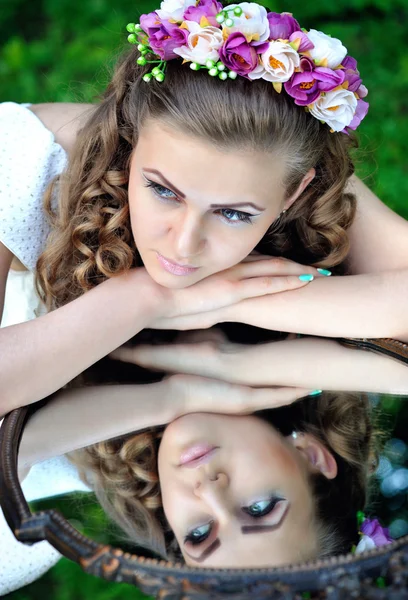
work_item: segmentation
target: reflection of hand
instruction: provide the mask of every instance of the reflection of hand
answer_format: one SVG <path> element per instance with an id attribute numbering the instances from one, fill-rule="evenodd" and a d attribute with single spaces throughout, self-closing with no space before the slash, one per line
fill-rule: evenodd
<path id="1" fill-rule="evenodd" d="M 253 381 L 253 374 L 248 373 L 246 366 L 251 370 L 249 365 L 243 365 L 242 356 L 247 349 L 253 347 L 248 345 L 229 342 L 227 336 L 219 329 L 215 327 L 209 329 L 181 332 L 172 344 L 152 345 L 140 345 L 132 347 L 123 346 L 112 352 L 109 356 L 114 359 L 139 365 L 150 369 L 174 373 L 180 373 L 204 376 L 239 383 L 246 383 L 246 372 Z M 285 340 L 296 339 L 296 334 L 289 334 Z M 228 354 L 228 361 L 224 360 Z M 269 342 L 275 344 L 279 342 Z"/>
<path id="2" fill-rule="evenodd" d="M 233 384 L 227 382 L 194 375 L 178 375 L 173 375 L 162 381 L 167 387 L 167 391 L 170 396 L 168 402 L 175 401 L 177 416 L 194 412 L 205 412 L 241 414 L 249 414 L 255 411 L 287 405 L 308 395 L 311 390 L 300 388 L 279 387 L 273 388 L 253 388 L 248 386 Z"/>
<path id="3" fill-rule="evenodd" d="M 316 268 L 299 264 L 285 258 L 254 254 L 250 254 L 240 263 L 230 268 L 210 276 L 186 288 L 171 290 L 172 298 L 168 305 L 164 315 L 154 320 L 149 326 L 154 329 L 192 329 L 207 328 L 218 322 L 229 308 L 246 299 L 278 293 L 303 287 L 310 283 L 299 280 L 299 276 L 305 274 L 311 274 L 315 277 L 321 277 Z"/>

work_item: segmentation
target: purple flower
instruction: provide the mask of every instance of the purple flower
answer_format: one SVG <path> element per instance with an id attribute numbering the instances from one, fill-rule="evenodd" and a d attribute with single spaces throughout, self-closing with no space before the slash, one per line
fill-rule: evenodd
<path id="1" fill-rule="evenodd" d="M 194 21 L 200 23 L 202 16 L 206 17 L 209 22 L 211 26 L 220 27 L 219 23 L 215 20 L 216 15 L 223 10 L 223 6 L 216 0 L 200 0 L 197 6 L 191 6 L 185 11 L 184 16 L 184 20 Z"/>
<path id="2" fill-rule="evenodd" d="M 306 51 L 314 48 L 314 45 L 305 33 L 301 31 L 296 31 L 291 34 L 289 38 L 289 42 L 293 43 L 299 46 L 295 49 L 299 52 L 306 52 Z M 296 41 L 299 40 L 299 42 Z"/>
<path id="3" fill-rule="evenodd" d="M 388 528 L 383 528 L 379 523 L 378 519 L 365 519 L 361 526 L 361 532 L 365 535 L 371 538 L 377 547 L 382 546 L 388 544 L 393 541 L 389 534 Z"/>
<path id="4" fill-rule="evenodd" d="M 152 12 L 146 15 L 145 14 L 140 17 L 140 24 L 143 30 L 148 34 L 149 40 L 149 44 L 153 51 L 165 61 L 175 58 L 180 57 L 172 51 L 176 48 L 186 44 L 189 32 L 184 29 L 180 29 L 179 25 L 171 23 L 167 20 L 161 21 L 156 12 Z"/>
<path id="5" fill-rule="evenodd" d="M 341 64 L 345 69 L 349 69 L 358 72 L 357 67 L 357 62 L 354 58 L 350 56 L 346 56 L 343 60 Z"/>
<path id="6" fill-rule="evenodd" d="M 366 97 L 368 93 L 368 91 L 365 85 L 361 84 L 357 91 L 357 93 L 360 99 Z"/>
<path id="7" fill-rule="evenodd" d="M 270 29 L 270 40 L 284 39 L 288 40 L 292 33 L 299 32 L 301 28 L 298 22 L 293 18 L 291 13 L 286 12 L 280 13 L 270 12 L 266 15 L 269 21 Z"/>
<path id="8" fill-rule="evenodd" d="M 242 76 L 246 76 L 250 72 L 258 65 L 258 53 L 256 49 L 248 43 L 244 35 L 238 32 L 233 32 L 228 38 L 223 46 L 219 49 L 220 60 L 231 70 Z"/>
<path id="9" fill-rule="evenodd" d="M 326 92 L 332 90 L 342 84 L 345 76 L 343 70 L 334 70 L 324 67 L 320 67 L 314 68 L 314 64 L 308 57 L 302 57 L 300 64 L 301 72 L 295 73 L 288 82 L 284 84 L 286 92 L 295 99 L 295 104 L 302 106 L 308 105 L 312 103 L 320 96 L 321 92 Z"/>

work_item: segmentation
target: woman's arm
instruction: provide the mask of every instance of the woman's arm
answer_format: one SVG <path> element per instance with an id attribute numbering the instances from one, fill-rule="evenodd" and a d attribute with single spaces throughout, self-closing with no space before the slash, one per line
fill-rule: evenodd
<path id="1" fill-rule="evenodd" d="M 0 416 L 20 406 L 30 404 L 53 393 L 104 356 L 144 328 L 164 309 L 164 288 L 155 285 L 144 269 L 133 269 L 125 273 L 107 280 L 77 299 L 50 313 L 30 321 L 0 329 Z"/>
<path id="2" fill-rule="evenodd" d="M 408 394 L 408 368 L 403 363 L 375 353 L 342 346 L 338 341 L 315 337 L 297 338 L 252 345 L 231 343 L 224 335 L 209 337 L 211 329 L 204 332 L 194 332 L 190 339 L 203 340 L 161 345 L 144 345 L 119 348 L 110 355 L 115 359 L 158 370 L 204 376 L 243 385 L 258 386 L 299 386 L 309 389 L 322 389 L 326 391 L 352 391 L 382 393 Z"/>
<path id="3" fill-rule="evenodd" d="M 98 442 L 127 434 L 134 431 L 167 423 L 176 417 L 178 403 L 176 398 L 171 403 L 167 393 L 168 385 L 164 382 L 142 385 L 111 385 L 88 387 L 60 391 L 48 404 L 33 414 L 24 430 L 19 451 L 19 474 L 26 476 L 30 467 L 34 464 Z"/>
<path id="4" fill-rule="evenodd" d="M 240 322 L 272 330 L 292 332 L 312 335 L 333 337 L 375 338 L 390 337 L 408 343 L 408 312 L 407 308 L 408 288 L 408 268 L 401 270 L 314 280 L 310 285 L 300 289 L 264 297 L 245 300 L 224 310 L 219 322 L 223 321 Z"/>

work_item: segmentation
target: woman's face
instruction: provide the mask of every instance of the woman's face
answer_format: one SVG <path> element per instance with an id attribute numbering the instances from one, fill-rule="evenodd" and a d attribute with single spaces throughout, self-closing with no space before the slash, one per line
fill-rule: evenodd
<path id="1" fill-rule="evenodd" d="M 128 189 L 131 225 L 135 242 L 147 271 L 156 282 L 168 288 L 183 288 L 240 262 L 254 249 L 283 208 L 287 208 L 310 181 L 306 178 L 303 185 L 291 199 L 284 200 L 284 163 L 281 156 L 263 153 L 237 152 L 220 152 L 210 145 L 150 120 L 142 129 L 132 156 Z M 155 183 L 155 188 L 146 187 L 149 181 Z"/>
<path id="2" fill-rule="evenodd" d="M 329 479 L 337 475 L 336 463 L 330 453 L 309 440 L 304 447 L 291 437 L 285 438 L 267 422 L 255 416 L 235 416 L 207 413 L 194 413 L 175 419 L 165 430 L 159 449 L 158 468 L 164 512 L 188 565 L 207 567 L 263 567 L 294 563 L 313 558 L 317 551 L 317 538 L 314 521 L 314 504 L 308 477 L 311 470 L 323 470 Z"/>

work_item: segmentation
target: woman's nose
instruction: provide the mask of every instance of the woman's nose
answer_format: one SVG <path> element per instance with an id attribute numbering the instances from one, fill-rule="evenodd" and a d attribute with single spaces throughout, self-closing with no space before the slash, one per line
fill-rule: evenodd
<path id="1" fill-rule="evenodd" d="M 226 473 L 222 472 L 219 472 L 212 475 L 202 474 L 196 480 L 193 490 L 195 496 L 199 498 L 208 505 L 209 508 L 220 522 L 228 520 L 230 514 L 229 511 L 229 500 L 228 495 L 229 483 L 229 479 Z"/>
<path id="2" fill-rule="evenodd" d="M 202 224 L 197 216 L 186 212 L 180 219 L 175 230 L 175 245 L 177 257 L 179 259 L 192 259 L 202 253 L 204 242 L 202 227 Z M 194 264 L 190 266 L 201 266 Z"/>

